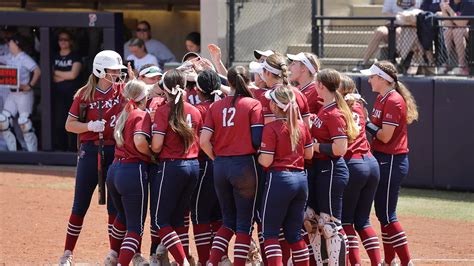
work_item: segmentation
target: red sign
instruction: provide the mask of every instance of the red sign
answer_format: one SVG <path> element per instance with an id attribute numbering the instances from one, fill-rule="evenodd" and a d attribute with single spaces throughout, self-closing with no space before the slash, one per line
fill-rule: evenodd
<path id="1" fill-rule="evenodd" d="M 19 72 L 17 68 L 16 67 L 0 65 L 0 86 L 6 86 L 12 88 L 19 88 L 20 83 L 19 82 Z"/>

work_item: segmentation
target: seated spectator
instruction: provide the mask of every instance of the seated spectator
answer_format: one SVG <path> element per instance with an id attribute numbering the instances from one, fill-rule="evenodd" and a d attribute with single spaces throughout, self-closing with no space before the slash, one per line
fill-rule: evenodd
<path id="1" fill-rule="evenodd" d="M 138 23 L 136 31 L 136 38 L 141 39 L 145 44 L 146 48 L 148 52 L 156 57 L 158 61 L 160 68 L 163 69 L 164 64 L 168 62 L 175 62 L 176 59 L 172 52 L 165 45 L 159 41 L 151 38 L 151 28 L 150 24 L 146 21 L 142 21 Z M 127 58 L 130 54 L 128 48 L 131 41 L 131 40 L 125 43 L 124 48 L 124 58 Z"/>
<path id="2" fill-rule="evenodd" d="M 388 43 L 388 35 L 389 31 L 387 26 L 381 26 L 375 29 L 372 39 L 369 42 L 368 47 L 364 55 L 363 60 L 357 67 L 353 69 L 354 72 L 358 72 L 362 69 L 369 65 L 369 61 L 378 49 L 381 43 Z M 394 16 L 398 13 L 403 11 L 407 11 L 419 8 L 422 0 L 384 0 L 382 12 L 385 15 L 390 16 Z M 400 27 L 396 27 L 397 40 L 399 40 L 401 29 Z"/>
<path id="3" fill-rule="evenodd" d="M 55 132 L 54 138 L 52 138 L 53 144 L 53 149 L 64 151 L 74 151 L 76 147 L 76 135 L 69 133 L 67 133 L 64 127 L 68 114 L 69 108 L 72 103 L 74 94 L 81 85 L 81 81 L 79 76 L 82 66 L 81 58 L 77 53 L 73 51 L 73 44 L 72 35 L 66 31 L 61 31 L 58 35 L 58 39 L 59 51 L 53 56 L 53 72 L 52 95 L 52 120 L 53 132 Z"/>
<path id="4" fill-rule="evenodd" d="M 185 39 L 185 44 L 187 52 L 191 52 L 200 53 L 200 44 L 201 40 L 200 33 L 198 32 L 192 32 L 188 34 Z"/>
<path id="5" fill-rule="evenodd" d="M 37 139 L 30 116 L 33 110 L 33 99 L 34 101 L 33 89 L 39 82 L 41 72 L 37 64 L 30 56 L 23 52 L 23 48 L 26 43 L 25 37 L 15 33 L 10 39 L 9 43 L 9 54 L 0 57 L 0 64 L 3 64 L 16 67 L 18 69 L 20 78 L 20 84 L 18 88 L 11 89 L 10 93 L 7 97 L 5 103 L 4 108 L 1 114 L 0 123 L 1 133 L 8 146 L 8 151 L 17 151 L 17 145 L 15 137 L 12 131 L 13 120 L 19 113 L 18 123 L 22 132 L 25 144 L 23 148 L 28 151 L 33 152 L 37 151 Z"/>
<path id="6" fill-rule="evenodd" d="M 448 56 L 451 57 L 453 48 L 457 57 L 457 62 L 458 66 L 452 69 L 448 74 L 459 75 L 466 75 L 469 73 L 466 60 L 466 40 L 469 30 L 468 26 L 470 22 L 467 20 L 443 20 L 444 32 L 444 39 Z M 469 0 L 455 0 L 450 3 L 444 0 L 440 5 L 442 16 L 450 17 L 463 16 L 474 16 L 474 3 Z"/>
<path id="7" fill-rule="evenodd" d="M 128 47 L 131 54 L 127 57 L 126 61 L 132 61 L 132 67 L 134 71 L 138 71 L 142 66 L 147 64 L 158 65 L 158 63 L 157 58 L 153 55 L 148 53 L 144 43 L 141 39 L 135 38 L 130 41 L 129 47 Z"/>

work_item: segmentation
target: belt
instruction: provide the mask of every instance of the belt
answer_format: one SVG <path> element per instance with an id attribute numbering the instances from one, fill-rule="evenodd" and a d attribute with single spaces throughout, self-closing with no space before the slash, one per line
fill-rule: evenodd
<path id="1" fill-rule="evenodd" d="M 118 162 L 123 163 L 137 163 L 142 161 L 136 158 L 115 158 L 113 162 L 116 163 Z"/>
<path id="2" fill-rule="evenodd" d="M 278 167 L 271 167 L 270 170 L 271 171 L 288 172 L 299 172 L 304 170 L 302 169 L 292 168 Z"/>
<path id="3" fill-rule="evenodd" d="M 87 144 L 85 143 L 89 144 L 92 144 L 98 146 L 99 144 L 99 140 L 93 140 L 95 141 L 90 140 L 92 141 L 84 141 L 80 143 Z M 115 141 L 113 140 L 104 140 L 103 143 L 103 145 L 109 146 L 111 145 L 115 145 Z"/>
<path id="4" fill-rule="evenodd" d="M 10 88 L 10 92 L 21 92 L 22 90 L 21 91 L 18 87 L 18 89 L 14 88 Z"/>
<path id="5" fill-rule="evenodd" d="M 346 160 L 355 159 L 360 159 L 369 158 L 373 157 L 372 153 L 370 151 L 364 154 L 359 153 L 355 154 L 349 155 L 344 156 L 345 161 Z"/>

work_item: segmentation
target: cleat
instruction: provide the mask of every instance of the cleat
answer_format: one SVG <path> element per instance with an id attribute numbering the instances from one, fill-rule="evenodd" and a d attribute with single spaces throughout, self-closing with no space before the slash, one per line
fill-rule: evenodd
<path id="1" fill-rule="evenodd" d="M 71 251 L 69 250 L 65 250 L 63 255 L 64 256 L 60 257 L 59 266 L 71 266 L 72 264 L 73 256 Z"/>
<path id="2" fill-rule="evenodd" d="M 107 266 L 116 266 L 118 262 L 118 254 L 114 250 L 110 250 L 106 257 L 104 261 L 104 265 Z"/>
<path id="3" fill-rule="evenodd" d="M 149 266 L 150 264 L 140 253 L 137 253 L 133 256 L 132 261 L 133 266 Z"/>

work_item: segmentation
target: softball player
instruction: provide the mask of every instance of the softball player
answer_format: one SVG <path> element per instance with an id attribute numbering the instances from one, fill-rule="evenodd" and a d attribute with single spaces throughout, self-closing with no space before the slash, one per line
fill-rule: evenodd
<path id="1" fill-rule="evenodd" d="M 381 264 L 380 246 L 378 241 L 378 237 L 370 222 L 370 216 L 371 208 L 375 195 L 380 176 L 380 173 L 377 161 L 370 151 L 370 146 L 367 140 L 365 128 L 366 114 L 363 100 L 357 92 L 354 81 L 348 75 L 341 75 L 341 84 L 338 90 L 344 98 L 351 110 L 355 123 L 359 130 L 359 134 L 354 141 L 350 143 L 344 156 L 350 174 L 348 183 L 344 191 L 342 214 L 342 225 L 348 239 L 349 258 L 351 265 L 361 265 L 358 246 L 357 231 L 366 250 L 371 261 L 371 265 L 377 266 Z"/>
<path id="2" fill-rule="evenodd" d="M 70 265 L 72 260 L 72 253 L 82 228 L 83 220 L 90 204 L 91 199 L 98 182 L 97 164 L 98 156 L 99 133 L 103 132 L 105 161 L 106 171 L 114 157 L 115 141 L 113 135 L 113 129 L 116 124 L 118 116 L 122 109 L 123 98 L 121 94 L 124 76 L 120 69 L 126 69 L 119 54 L 109 49 L 98 53 L 95 57 L 93 63 L 93 72 L 89 77 L 87 84 L 76 92 L 65 126 L 68 132 L 79 134 L 81 144 L 77 166 L 74 199 L 72 210 L 69 220 L 66 237 L 64 254 L 61 258 L 59 265 Z M 111 201 L 107 199 L 107 204 L 109 231 L 110 251 L 106 258 L 106 265 L 117 261 L 116 253 L 112 248 L 113 239 L 125 237 L 125 230 L 113 227 L 116 214 L 116 210 Z M 79 122 L 81 104 L 87 104 L 85 122 Z M 102 119 L 99 118 L 99 101 L 102 108 Z"/>
<path id="3" fill-rule="evenodd" d="M 219 204 L 214 186 L 213 169 L 213 162 L 202 150 L 199 155 L 200 172 L 198 181 L 192 196 L 191 205 L 191 211 L 194 236 L 200 265 L 205 265 L 209 258 L 213 236 L 222 224 Z M 196 107 L 201 113 L 203 120 L 205 120 L 206 114 L 213 102 L 220 100 L 220 94 L 223 94 L 220 90 L 221 83 L 217 73 L 210 70 L 205 70 L 199 74 L 196 80 L 196 86 L 198 95 L 201 101 Z"/>
<path id="4" fill-rule="evenodd" d="M 380 172 L 380 180 L 375 197 L 375 206 L 376 214 L 381 224 L 385 263 L 390 264 L 395 259 L 395 252 L 400 259 L 402 265 L 412 265 L 410 253 L 408 247 L 406 235 L 396 216 L 396 209 L 401 182 L 408 174 L 409 163 L 408 158 L 407 125 L 418 119 L 418 113 L 415 100 L 408 89 L 398 80 L 395 66 L 386 60 L 373 64 L 370 69 L 362 70 L 361 73 L 368 76 L 373 91 L 378 93 L 370 118 L 366 125 L 366 130 L 373 136 L 372 149 L 379 164 Z"/>
<path id="5" fill-rule="evenodd" d="M 263 122 L 262 110 L 260 102 L 254 99 L 252 94 L 248 87 L 249 78 L 247 70 L 242 65 L 230 68 L 227 75 L 231 90 L 230 95 L 212 105 L 207 113 L 200 140 L 201 148 L 214 162 L 214 184 L 222 212 L 223 220 L 223 225 L 218 231 L 213 241 L 209 263 L 216 266 L 226 254 L 230 239 L 236 233 L 234 252 L 234 265 L 245 265 L 250 245 L 252 227 L 256 205 L 256 196 L 258 188 L 257 166 L 254 157 L 261 142 L 261 137 Z"/>
<path id="6" fill-rule="evenodd" d="M 8 151 L 16 151 L 17 147 L 15 135 L 13 133 L 13 120 L 19 113 L 18 124 L 22 132 L 24 140 L 26 145 L 25 150 L 32 152 L 37 151 L 37 138 L 34 132 L 32 121 L 30 119 L 33 109 L 33 99 L 34 101 L 33 89 L 37 84 L 39 80 L 41 72 L 35 61 L 23 51 L 25 43 L 24 39 L 21 35 L 17 34 L 11 37 L 8 43 L 9 50 L 9 54 L 0 57 L 0 63 L 17 68 L 19 72 L 20 80 L 20 85 L 18 89 L 11 89 L 10 93 L 7 97 L 4 104 L 3 110 L 0 114 L 0 131 L 7 145 Z"/>
<path id="7" fill-rule="evenodd" d="M 158 171 L 153 173 L 150 181 L 151 193 L 151 209 L 152 229 L 157 232 L 162 242 L 173 256 L 178 265 L 189 265 L 188 259 L 178 234 L 182 234 L 187 232 L 184 219 L 186 213 L 189 209 L 191 195 L 199 176 L 199 163 L 197 159 L 199 150 L 198 139 L 198 131 L 202 125 L 202 120 L 199 111 L 189 103 L 185 102 L 183 98 L 186 81 L 184 74 L 177 70 L 170 70 L 164 74 L 163 79 L 164 89 L 168 102 L 156 110 L 152 128 L 153 128 L 152 149 L 158 156 L 160 162 Z"/>
<path id="8" fill-rule="evenodd" d="M 315 157 L 315 180 L 317 199 L 317 210 L 319 213 L 319 228 L 323 237 L 326 239 L 326 246 L 329 259 L 329 265 L 345 265 L 345 244 L 341 224 L 343 193 L 349 178 L 349 172 L 345 162 L 342 156 L 346 153 L 348 144 L 352 142 L 357 136 L 359 132 L 352 117 L 352 113 L 343 98 L 337 90 L 340 84 L 340 74 L 336 71 L 332 69 L 324 69 L 318 73 L 317 78 L 316 88 L 319 95 L 323 100 L 323 106 L 319 111 L 311 129 L 313 137 L 318 141 L 314 144 Z"/>
<path id="9" fill-rule="evenodd" d="M 270 169 L 267 173 L 262 211 L 263 219 L 263 230 L 266 260 L 268 265 L 287 265 L 287 261 L 283 261 L 279 238 L 280 228 L 283 228 L 284 235 L 292 250 L 293 265 L 309 265 L 309 252 L 305 242 L 301 236 L 301 227 L 303 223 L 304 210 L 308 194 L 307 176 L 304 170 L 304 159 L 309 159 L 313 157 L 312 139 L 308 129 L 303 122 L 298 120 L 298 113 L 295 96 L 291 89 L 284 87 L 280 87 L 265 94 L 270 101 L 270 107 L 277 120 L 264 125 L 260 154 L 258 161 L 264 167 Z"/>
<path id="10" fill-rule="evenodd" d="M 266 84 L 269 89 L 272 90 L 280 86 L 289 86 L 289 70 L 285 59 L 282 55 L 278 53 L 274 53 L 266 58 L 262 63 L 252 62 L 250 66 L 253 72 L 259 72 L 263 73 L 262 77 Z M 308 103 L 306 99 L 302 93 L 297 89 L 293 87 L 290 87 L 293 91 L 295 95 L 297 104 L 302 117 L 305 122 L 309 125 L 309 116 L 310 116 Z M 262 102 L 263 113 L 265 120 L 265 124 L 274 120 L 274 115 L 271 111 L 269 105 L 270 101 L 266 99 L 261 99 L 263 103 Z"/>
<path id="11" fill-rule="evenodd" d="M 310 114 L 317 114 L 319 110 L 322 106 L 321 102 L 322 100 L 318 95 L 315 86 L 314 78 L 320 68 L 320 63 L 316 56 L 311 53 L 302 52 L 295 55 L 291 54 L 287 54 L 287 58 L 291 60 L 289 67 L 291 73 L 290 77 L 290 81 L 299 83 L 298 88 L 306 97 L 308 103 L 309 109 Z"/>
<path id="12" fill-rule="evenodd" d="M 113 250 L 119 254 L 118 263 L 122 265 L 127 265 L 132 261 L 144 260 L 139 252 L 143 230 L 144 223 L 146 216 L 148 197 L 148 165 L 152 154 L 149 148 L 149 142 L 151 135 L 151 119 L 149 115 L 145 110 L 147 100 L 145 83 L 137 80 L 132 80 L 127 83 L 122 93 L 124 97 L 128 102 L 119 116 L 114 131 L 114 136 L 116 143 L 114 163 L 110 166 L 107 177 L 107 187 L 110 193 L 113 203 L 117 210 L 117 214 L 114 224 L 114 228 L 121 229 L 122 232 L 126 230 L 125 238 L 121 241 L 118 239 L 114 239 L 113 244 Z"/>

